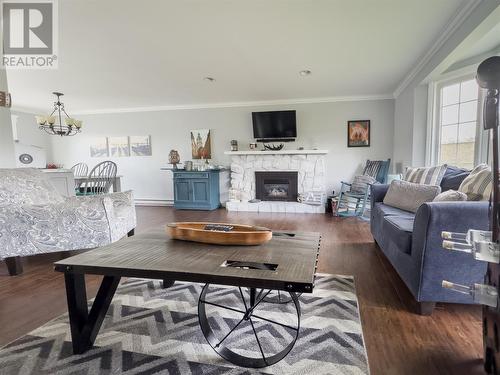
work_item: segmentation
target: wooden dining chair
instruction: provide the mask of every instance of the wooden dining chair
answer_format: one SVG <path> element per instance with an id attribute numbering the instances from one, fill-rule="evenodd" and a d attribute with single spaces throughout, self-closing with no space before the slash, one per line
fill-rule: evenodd
<path id="1" fill-rule="evenodd" d="M 88 170 L 88 166 L 86 163 L 80 162 L 82 163 L 78 163 L 71 167 L 71 171 L 72 170 L 75 177 L 87 177 Z"/>
<path id="2" fill-rule="evenodd" d="M 82 163 L 78 163 L 71 167 L 71 169 L 75 178 L 75 192 L 78 193 L 81 183 L 81 182 L 76 180 L 77 178 L 82 177 L 87 177 L 88 170 L 88 166 L 86 163 L 80 162 Z"/>
<path id="3" fill-rule="evenodd" d="M 104 194 L 108 193 L 116 177 L 117 171 L 117 166 L 114 162 L 110 161 L 103 161 L 95 166 L 91 171 L 88 176 L 85 182 L 83 182 L 79 189 L 79 193 L 76 195 L 87 195 Z"/>

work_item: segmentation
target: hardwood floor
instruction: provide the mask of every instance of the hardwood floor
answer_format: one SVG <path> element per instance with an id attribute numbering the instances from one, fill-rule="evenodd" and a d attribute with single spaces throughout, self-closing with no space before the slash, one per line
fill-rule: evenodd
<path id="1" fill-rule="evenodd" d="M 318 272 L 354 275 L 356 284 L 371 374 L 482 374 L 481 308 L 477 306 L 438 304 L 432 316 L 420 316 L 415 314 L 416 305 L 408 290 L 373 241 L 367 223 L 354 218 L 344 219 L 316 214 L 279 214 L 229 213 L 222 209 L 213 212 L 197 211 L 178 211 L 164 207 L 139 207 L 137 211 L 138 219 L 137 233 L 160 227 L 170 221 L 197 220 L 245 223 L 262 225 L 275 229 L 290 229 L 321 232 L 323 236 Z M 60 253 L 23 258 L 24 275 L 9 277 L 4 262 L 0 262 L 0 347 L 65 312 L 66 302 L 62 275 L 53 271 L 52 263 L 62 257 Z M 94 296 L 100 281 L 100 277 L 87 277 L 89 298 Z"/>

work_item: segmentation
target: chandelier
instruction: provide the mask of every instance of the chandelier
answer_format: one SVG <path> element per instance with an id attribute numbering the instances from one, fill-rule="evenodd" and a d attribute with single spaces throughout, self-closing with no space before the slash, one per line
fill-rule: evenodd
<path id="1" fill-rule="evenodd" d="M 54 103 L 54 108 L 50 115 L 39 115 L 35 116 L 39 129 L 44 130 L 49 134 L 63 136 L 71 136 L 75 135 L 81 131 L 82 121 L 70 117 L 65 110 L 64 105 L 59 98 L 65 94 L 58 92 L 52 92 L 58 98 Z"/>

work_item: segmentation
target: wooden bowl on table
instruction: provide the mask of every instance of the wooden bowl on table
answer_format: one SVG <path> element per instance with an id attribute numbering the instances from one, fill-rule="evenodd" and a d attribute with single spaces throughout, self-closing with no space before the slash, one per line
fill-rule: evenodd
<path id="1" fill-rule="evenodd" d="M 272 237 L 272 232 L 269 228 L 248 225 L 221 223 L 199 222 L 178 222 L 167 224 L 166 229 L 167 233 L 174 239 L 220 245 L 260 245 L 269 241 Z"/>

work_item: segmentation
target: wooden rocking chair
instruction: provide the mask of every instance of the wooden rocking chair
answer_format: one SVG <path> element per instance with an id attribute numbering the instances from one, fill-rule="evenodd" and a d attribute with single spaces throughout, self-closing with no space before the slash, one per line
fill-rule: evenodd
<path id="1" fill-rule="evenodd" d="M 390 159 L 375 161 L 367 160 L 362 176 L 356 176 L 353 183 L 348 183 L 341 180 L 341 190 L 338 198 L 337 215 L 343 217 L 349 217 L 356 216 L 361 217 L 364 213 L 370 198 L 370 186 L 374 183 L 384 183 L 386 182 L 390 164 Z"/>

